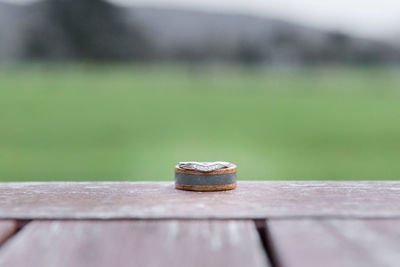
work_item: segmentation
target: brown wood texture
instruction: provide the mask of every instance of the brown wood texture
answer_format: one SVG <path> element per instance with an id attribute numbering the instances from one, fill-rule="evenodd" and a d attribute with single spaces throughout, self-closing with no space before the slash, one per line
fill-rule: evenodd
<path id="1" fill-rule="evenodd" d="M 0 246 L 11 236 L 14 234 L 17 228 L 17 224 L 15 221 L 9 220 L 2 220 L 4 221 L 0 221 Z"/>
<path id="2" fill-rule="evenodd" d="M 339 266 L 344 267 L 396 267 L 400 266 L 400 220 L 272 220 L 267 222 L 268 230 L 275 257 L 280 267 L 335 267 Z"/>
<path id="3" fill-rule="evenodd" d="M 217 266 L 269 266 L 258 234 L 252 221 L 192 221 L 188 220 L 178 221 L 174 220 L 168 221 L 131 221 L 43 221 L 30 223 L 12 240 L 0 251 L 0 267 L 72 267 L 89 266 L 93 267 L 126 266 L 177 266 Z"/>
<path id="4" fill-rule="evenodd" d="M 218 185 L 200 186 L 202 185 L 191 185 L 175 184 L 175 186 L 176 188 L 181 190 L 196 191 L 219 191 L 232 190 L 236 188 L 237 184 L 235 182 L 234 184 Z"/>
<path id="5" fill-rule="evenodd" d="M 173 182 L 128 182 L 42 183 L 0 183 L 0 218 L 21 219 L 47 218 L 51 219 L 62 218 L 92 218 L 96 219 L 151 218 L 289 218 L 312 217 L 377 218 L 400 218 L 400 181 L 384 182 L 373 181 L 369 182 L 324 182 L 312 181 L 306 182 L 266 181 L 264 182 L 238 182 L 236 190 L 216 192 L 196 192 L 177 190 Z"/>

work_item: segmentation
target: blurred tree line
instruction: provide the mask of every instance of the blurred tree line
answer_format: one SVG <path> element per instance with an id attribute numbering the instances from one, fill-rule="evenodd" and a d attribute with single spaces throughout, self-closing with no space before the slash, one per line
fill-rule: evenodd
<path id="1" fill-rule="evenodd" d="M 81 0 L 77 1 L 67 0 L 47 0 L 34 7 L 36 12 L 40 12 L 40 20 L 33 20 L 34 23 L 28 26 L 26 45 L 26 57 L 33 59 L 43 59 L 47 60 L 56 59 L 104 60 L 121 60 L 144 59 L 149 56 L 149 46 L 145 39 L 143 34 L 138 28 L 128 24 L 125 20 L 124 10 L 102 0 Z"/>
<path id="2" fill-rule="evenodd" d="M 363 64 L 400 63 L 400 48 L 384 42 L 360 39 L 338 32 L 325 32 L 286 22 L 248 16 L 215 14 L 182 10 L 154 9 L 121 7 L 104 0 L 43 0 L 26 6 L 9 6 L 0 3 L 0 38 L 0 58 L 11 55 L 23 60 L 84 60 L 111 61 L 152 60 L 175 61 L 214 61 L 237 62 L 248 64 L 309 64 L 330 63 Z"/>

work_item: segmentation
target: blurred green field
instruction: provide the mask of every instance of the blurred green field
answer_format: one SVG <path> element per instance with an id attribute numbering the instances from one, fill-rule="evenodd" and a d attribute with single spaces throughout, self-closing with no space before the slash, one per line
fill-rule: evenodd
<path id="1" fill-rule="evenodd" d="M 342 68 L 336 67 L 292 69 L 269 69 L 219 66 L 151 65 L 114 65 L 100 66 L 75 64 L 66 66 L 50 65 L 26 65 L 0 68 L 0 181 L 79 180 L 173 180 L 173 167 L 179 161 L 195 160 L 204 161 L 220 160 L 231 161 L 238 165 L 239 179 L 400 179 L 400 69 L 388 68 Z"/>

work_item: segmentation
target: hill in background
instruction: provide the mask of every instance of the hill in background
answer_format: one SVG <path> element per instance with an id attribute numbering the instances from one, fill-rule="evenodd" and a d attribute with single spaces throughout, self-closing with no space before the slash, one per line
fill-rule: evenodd
<path id="1" fill-rule="evenodd" d="M 0 60 L 131 60 L 184 61 L 215 61 L 272 64 L 353 63 L 357 64 L 372 63 L 400 63 L 400 49 L 396 45 L 379 41 L 356 38 L 340 32 L 326 32 L 283 21 L 243 15 L 234 15 L 185 10 L 154 8 L 122 8 L 101 0 L 93 1 L 83 0 L 73 4 L 64 0 L 47 0 L 28 5 L 19 6 L 10 4 L 0 3 Z"/>

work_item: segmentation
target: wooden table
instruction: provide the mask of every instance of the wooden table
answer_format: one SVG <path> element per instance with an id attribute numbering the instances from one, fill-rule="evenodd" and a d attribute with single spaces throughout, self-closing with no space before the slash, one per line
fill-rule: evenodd
<path id="1" fill-rule="evenodd" d="M 0 267 L 124 266 L 270 266 L 281 267 L 378 266 L 400 266 L 400 182 L 269 182 L 239 182 L 237 190 L 221 192 L 192 192 L 175 190 L 172 182 L 116 182 L 60 183 L 0 183 Z"/>

